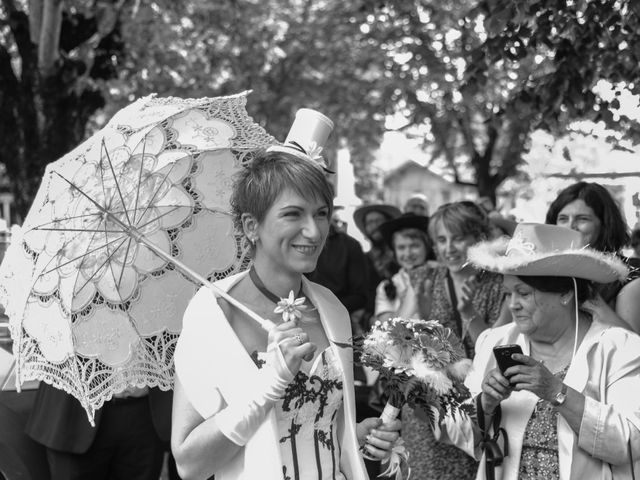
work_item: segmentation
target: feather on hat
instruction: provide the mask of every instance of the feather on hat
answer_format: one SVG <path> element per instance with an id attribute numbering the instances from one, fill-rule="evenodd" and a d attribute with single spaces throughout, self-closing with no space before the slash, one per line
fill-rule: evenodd
<path id="1" fill-rule="evenodd" d="M 580 233 L 570 229 L 553 225 L 530 223 L 519 223 L 515 230 L 512 238 L 503 237 L 496 240 L 480 242 L 468 249 L 468 261 L 481 269 L 508 275 L 531 276 L 550 276 L 573 277 L 604 283 L 608 283 L 618 280 L 622 281 L 628 276 L 628 269 L 624 262 L 614 255 L 601 252 L 588 247 L 583 247 Z"/>

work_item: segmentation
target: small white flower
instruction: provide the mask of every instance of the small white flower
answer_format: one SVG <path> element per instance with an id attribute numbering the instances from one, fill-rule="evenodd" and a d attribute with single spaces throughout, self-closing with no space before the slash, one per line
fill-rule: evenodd
<path id="1" fill-rule="evenodd" d="M 306 297 L 295 298 L 294 290 L 291 290 L 288 298 L 281 298 L 273 312 L 276 313 L 281 313 L 284 322 L 292 321 L 296 321 L 302 317 L 302 312 L 307 308 L 304 304 L 306 300 Z"/>

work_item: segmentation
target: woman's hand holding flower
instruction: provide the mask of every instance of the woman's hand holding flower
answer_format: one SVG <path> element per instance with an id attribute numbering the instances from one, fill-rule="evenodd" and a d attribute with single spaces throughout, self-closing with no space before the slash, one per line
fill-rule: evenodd
<path id="1" fill-rule="evenodd" d="M 561 391 L 563 381 L 551 373 L 544 363 L 536 360 L 529 356 L 521 354 L 513 354 L 512 358 L 522 363 L 522 365 L 512 366 L 505 371 L 505 375 L 509 377 L 510 383 L 515 391 L 526 390 L 535 394 L 540 398 L 544 400 L 550 401 L 554 399 L 556 394 Z"/>
<path id="2" fill-rule="evenodd" d="M 317 346 L 309 341 L 309 338 L 302 328 L 298 327 L 296 322 L 290 321 L 278 325 L 269 331 L 268 338 L 268 351 L 275 349 L 280 351 L 282 355 L 287 367 L 294 376 L 300 368 L 303 359 L 308 361 L 312 359 Z"/>
<path id="3" fill-rule="evenodd" d="M 384 460 L 389 456 L 392 449 L 395 444 L 400 437 L 399 433 L 401 426 L 401 421 L 397 419 L 385 424 L 380 418 L 368 418 L 356 425 L 357 436 L 359 443 L 364 446 L 364 449 L 368 455 L 379 460 Z"/>

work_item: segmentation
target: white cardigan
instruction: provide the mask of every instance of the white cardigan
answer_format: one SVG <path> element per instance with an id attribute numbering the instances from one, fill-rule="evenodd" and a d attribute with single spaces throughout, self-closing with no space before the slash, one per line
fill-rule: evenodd
<path id="1" fill-rule="evenodd" d="M 252 379 L 259 371 L 226 319 L 216 300 L 215 293 L 203 286 L 191 301 L 185 312 L 182 332 L 177 345 L 175 355 L 176 373 L 190 402 L 202 417 L 206 419 L 217 413 L 223 405 L 222 397 L 229 405 L 239 398 L 246 398 L 252 387 Z M 302 277 L 304 293 L 318 309 L 323 327 L 335 353 L 340 360 L 343 376 L 343 412 L 338 418 L 338 428 L 341 450 L 340 468 L 348 480 L 368 479 L 362 458 L 359 452 L 355 426 L 355 409 L 352 350 L 335 346 L 334 342 L 349 343 L 352 334 L 348 312 L 335 296 L 327 289 Z M 264 422 L 238 455 L 215 472 L 216 480 L 283 480 L 282 463 L 278 440 L 278 431 L 275 413 L 272 408 Z M 244 272 L 216 282 L 216 285 L 227 291 L 248 273 Z"/>
<path id="2" fill-rule="evenodd" d="M 631 479 L 628 443 L 630 438 L 636 472 L 640 472 L 640 336 L 624 329 L 613 327 L 594 321 L 578 349 L 564 380 L 567 385 L 585 395 L 585 406 L 579 436 L 559 414 L 557 427 L 559 455 L 559 472 L 561 480 L 574 480 Z M 496 468 L 496 480 L 517 480 L 525 428 L 539 397 L 529 391 L 518 391 L 502 402 L 502 425 L 509 434 L 509 454 L 502 466 Z M 529 355 L 529 343 L 513 323 L 481 333 L 477 341 L 473 369 L 465 381 L 474 397 L 481 392 L 481 384 L 487 372 L 497 366 L 491 349 L 496 345 L 518 343 L 525 354 Z M 479 439 L 471 419 L 447 416 L 441 423 L 440 439 L 458 446 L 476 458 L 480 458 Z M 477 479 L 485 479 L 484 455 L 478 471 Z"/>

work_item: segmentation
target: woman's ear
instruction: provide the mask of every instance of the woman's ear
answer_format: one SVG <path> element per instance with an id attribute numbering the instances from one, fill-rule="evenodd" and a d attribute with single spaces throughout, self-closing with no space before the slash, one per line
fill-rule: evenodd
<path id="1" fill-rule="evenodd" d="M 570 303 L 574 300 L 574 296 L 575 294 L 573 289 L 567 292 L 560 295 L 562 305 L 570 305 Z"/>
<path id="2" fill-rule="evenodd" d="M 244 213 L 241 217 L 241 221 L 244 233 L 246 237 L 250 240 L 254 245 L 258 238 L 258 222 L 254 215 L 248 213 Z"/>

